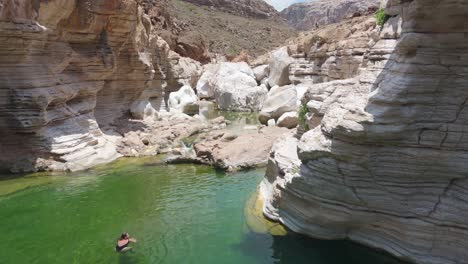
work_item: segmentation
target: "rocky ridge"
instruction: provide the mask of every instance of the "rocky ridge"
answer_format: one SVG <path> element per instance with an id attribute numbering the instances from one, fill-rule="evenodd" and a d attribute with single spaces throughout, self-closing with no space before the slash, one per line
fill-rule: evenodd
<path id="1" fill-rule="evenodd" d="M 279 221 L 297 232 L 324 239 L 348 239 L 376 248 L 382 249 L 400 258 L 417 263 L 467 263 L 466 247 L 468 224 L 465 215 L 468 182 L 466 174 L 468 153 L 464 141 L 467 114 L 465 104 L 467 96 L 466 53 L 465 2 L 412 0 L 408 1 L 388 1 L 385 6 L 389 19 L 381 29 L 372 18 L 354 18 L 349 24 L 331 25 L 310 34 L 296 45 L 290 47 L 296 60 L 290 68 L 291 78 L 299 85 L 307 84 L 308 89 L 302 101 L 308 108 L 307 121 L 310 129 L 298 140 L 293 137 L 284 138 L 273 147 L 266 176 L 261 189 L 265 201 L 264 212 L 268 217 Z M 339 29 L 336 41 L 321 34 L 330 29 Z"/>
<path id="2" fill-rule="evenodd" d="M 280 12 L 281 16 L 287 20 L 288 24 L 296 29 L 305 31 L 315 29 L 321 26 L 340 22 L 342 20 L 373 13 L 379 8 L 381 0 L 319 0 L 310 2 L 294 4 Z"/>
<path id="3" fill-rule="evenodd" d="M 184 1 L 193 3 L 198 5 L 202 5 L 212 7 L 221 11 L 227 12 L 239 16 L 247 17 L 264 18 L 279 17 L 279 13 L 269 4 L 262 0 L 184 0 Z"/>

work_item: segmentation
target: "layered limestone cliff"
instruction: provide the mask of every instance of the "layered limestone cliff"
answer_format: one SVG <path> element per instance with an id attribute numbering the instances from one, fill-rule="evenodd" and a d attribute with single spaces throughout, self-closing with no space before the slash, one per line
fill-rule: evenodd
<path id="1" fill-rule="evenodd" d="M 299 84 L 319 83 L 352 78 L 358 74 L 360 68 L 365 68 L 368 60 L 370 49 L 380 37 L 380 33 L 376 26 L 375 19 L 371 16 L 356 17 L 358 18 L 349 19 L 339 23 L 326 26 L 312 32 L 301 33 L 299 37 L 293 41 L 290 47 L 291 55 L 294 59 L 289 68 L 289 78 L 293 84 Z M 384 31 L 392 35 L 393 28 L 386 27 Z"/>
<path id="2" fill-rule="evenodd" d="M 309 88 L 303 100 L 309 108 L 309 130 L 298 141 L 292 137 L 286 138 L 276 144 L 271 154 L 267 173 L 261 187 L 265 202 L 264 213 L 295 231 L 323 239 L 349 239 L 376 248 L 382 249 L 400 258 L 419 263 L 468 263 L 468 219 L 466 214 L 468 203 L 468 155 L 466 139 L 468 84 L 468 49 L 466 21 L 468 1 L 389 0 L 386 4 L 386 12 L 390 17 L 384 27 L 358 25 L 369 29 L 360 33 L 351 29 L 343 40 L 337 42 L 317 37 L 305 42 L 303 62 L 310 70 L 297 79 L 298 83 L 306 82 Z M 336 61 L 328 64 L 320 63 L 331 58 Z M 358 67 L 353 63 L 341 63 L 348 60 L 356 60 Z M 341 64 L 340 71 L 330 69 Z"/>
<path id="3" fill-rule="evenodd" d="M 76 0 L 26 1 L 0 0 L 0 93 L 0 166 L 16 171 L 43 170 L 78 170 L 118 158 L 114 137 L 102 131 L 115 120 L 131 112 L 136 118 L 154 118 L 158 110 L 165 107 L 164 90 L 176 90 L 183 85 L 195 82 L 198 74 L 198 64 L 171 51 L 167 43 L 158 36 L 157 23 L 152 22 L 150 14 L 153 7 L 144 6 L 146 1 L 120 0 Z"/>
<path id="4" fill-rule="evenodd" d="M 375 12 L 380 5 L 381 0 L 320 0 L 316 1 L 312 1 L 304 3 L 300 3 L 294 4 L 280 12 L 281 16 L 286 19 L 289 25 L 299 30 L 308 30 L 315 29 L 321 26 L 339 22 L 345 19 L 364 15 Z"/>

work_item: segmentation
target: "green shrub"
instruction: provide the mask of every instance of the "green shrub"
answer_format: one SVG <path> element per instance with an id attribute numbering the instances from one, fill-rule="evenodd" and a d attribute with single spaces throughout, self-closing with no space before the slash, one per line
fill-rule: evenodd
<path id="1" fill-rule="evenodd" d="M 375 13 L 375 17 L 379 26 L 383 26 L 387 21 L 389 18 L 389 16 L 385 14 L 385 10 L 384 9 L 380 9 Z"/>
<path id="2" fill-rule="evenodd" d="M 303 127 L 307 132 L 309 129 L 307 122 L 307 120 L 306 116 L 308 112 L 308 108 L 306 104 L 302 103 L 299 108 L 298 113 L 298 119 L 299 125 Z"/>

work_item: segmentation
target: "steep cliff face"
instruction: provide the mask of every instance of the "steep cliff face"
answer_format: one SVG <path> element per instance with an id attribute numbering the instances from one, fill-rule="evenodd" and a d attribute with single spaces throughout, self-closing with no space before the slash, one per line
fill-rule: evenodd
<path id="1" fill-rule="evenodd" d="M 173 89 L 191 81 L 197 69 L 182 69 L 180 61 L 185 60 L 170 50 L 168 44 L 157 35 L 157 29 L 142 5 L 138 1 L 126 0 L 97 1 L 83 0 L 22 1 L 0 0 L 0 68 L 0 148 L 3 153 L 0 157 L 0 167 L 6 167 L 16 171 L 81 169 L 118 158 L 113 139 L 103 133 L 103 128 L 111 124 L 116 119 L 131 111 L 138 116 L 152 114 L 164 106 L 163 93 L 165 89 Z"/>
<path id="2" fill-rule="evenodd" d="M 286 139 L 290 143 L 278 142 L 270 156 L 270 164 L 262 188 L 266 203 L 263 212 L 271 218 L 279 220 L 294 231 L 325 239 L 349 239 L 387 251 L 396 256 L 419 263 L 468 263 L 468 223 L 466 214 L 468 191 L 468 154 L 466 140 L 468 81 L 466 12 L 468 3 L 464 1 L 431 1 L 423 0 L 401 1 L 396 0 L 386 3 L 386 13 L 391 16 L 381 32 L 378 27 L 369 34 L 369 43 L 362 53 L 362 60 L 358 68 L 338 77 L 349 79 L 330 78 L 330 73 L 316 79 L 313 74 L 325 71 L 312 58 L 337 56 L 336 49 L 326 48 L 324 54 L 320 51 L 324 44 L 317 38 L 306 50 L 311 65 L 318 67 L 307 79 L 309 88 L 303 100 L 309 108 L 310 131 L 306 132 L 297 143 L 297 153 L 294 139 Z"/>
<path id="3" fill-rule="evenodd" d="M 300 3 L 292 5 L 281 12 L 281 16 L 286 19 L 289 25 L 299 30 L 309 30 L 317 28 L 324 25 L 340 22 L 344 19 L 375 12 L 380 5 L 381 0 L 319 0 L 306 3 Z"/>
<path id="4" fill-rule="evenodd" d="M 299 34 L 301 35 L 292 41 L 293 44 L 290 48 L 294 60 L 289 69 L 290 75 L 290 79 L 295 85 L 326 82 L 351 78 L 356 76 L 359 72 L 359 68 L 365 68 L 370 48 L 375 44 L 375 41 L 379 39 L 379 32 L 376 28 L 376 23 L 373 16 L 364 16 L 346 20 L 340 23 L 328 25 L 317 30 Z"/>

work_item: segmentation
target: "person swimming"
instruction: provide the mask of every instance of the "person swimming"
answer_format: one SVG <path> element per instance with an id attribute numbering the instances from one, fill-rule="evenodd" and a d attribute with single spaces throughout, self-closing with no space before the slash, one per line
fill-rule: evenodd
<path id="1" fill-rule="evenodd" d="M 130 237 L 128 233 L 122 233 L 120 237 L 117 242 L 115 249 L 118 252 L 124 252 L 132 249 L 133 248 L 129 247 L 130 243 L 135 243 L 138 241 L 135 239 Z"/>

